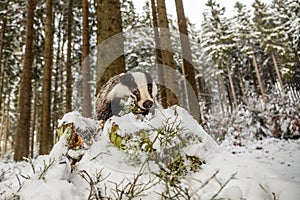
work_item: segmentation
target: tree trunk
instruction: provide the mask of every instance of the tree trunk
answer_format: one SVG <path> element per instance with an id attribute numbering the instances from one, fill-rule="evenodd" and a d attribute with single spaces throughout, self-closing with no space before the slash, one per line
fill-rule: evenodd
<path id="1" fill-rule="evenodd" d="M 269 78 L 271 81 L 272 85 L 275 85 L 276 84 L 276 80 L 273 74 L 273 68 L 271 67 L 269 61 L 266 65 L 269 73 Z"/>
<path id="2" fill-rule="evenodd" d="M 72 66 L 72 60 L 71 56 L 72 48 L 72 34 L 73 16 L 72 12 L 73 8 L 73 0 L 69 0 L 68 11 L 68 17 L 67 36 L 67 52 L 66 71 L 66 112 L 71 112 L 72 110 Z"/>
<path id="3" fill-rule="evenodd" d="M 82 112 L 84 117 L 90 117 L 92 112 L 91 101 L 90 76 L 90 74 L 89 57 L 88 59 L 89 53 L 89 19 L 88 21 L 89 13 L 89 9 L 88 0 L 82 0 L 82 35 L 83 39 L 82 50 Z"/>
<path id="4" fill-rule="evenodd" d="M 178 25 L 180 34 L 181 50 L 182 52 L 183 66 L 182 70 L 183 72 L 185 89 L 187 94 L 188 109 L 192 115 L 193 116 L 200 122 L 201 122 L 201 117 L 199 104 L 198 99 L 198 93 L 196 81 L 195 76 L 195 70 L 193 64 L 192 55 L 189 38 L 188 36 L 187 23 L 184 11 L 182 0 L 175 0 L 177 15 Z M 187 83 L 188 81 L 188 84 L 192 87 L 188 87 Z"/>
<path id="5" fill-rule="evenodd" d="M 35 124 L 36 136 L 36 140 L 37 144 L 34 146 L 39 147 L 41 132 L 41 127 L 40 125 L 42 120 L 41 119 L 42 116 L 41 105 L 37 105 L 36 110 L 36 120 Z M 37 97 L 38 101 L 41 101 L 41 94 L 39 93 L 37 93 Z"/>
<path id="6" fill-rule="evenodd" d="M 125 72 L 125 67 L 124 44 L 124 38 L 122 32 L 122 21 L 120 8 L 120 4 L 119 0 L 112 1 L 110 0 L 97 0 L 97 37 L 98 52 L 97 53 L 97 82 L 96 95 L 105 83 L 112 77 L 121 73 Z"/>
<path id="7" fill-rule="evenodd" d="M 65 34 L 62 34 L 62 43 L 60 52 L 61 52 L 60 56 L 60 60 L 61 60 L 58 67 L 59 69 L 59 82 L 60 90 L 59 97 L 60 111 L 59 115 L 62 117 L 65 111 L 66 107 L 64 104 L 65 100 L 66 92 L 64 89 L 65 88 L 66 76 L 64 75 L 65 67 L 67 65 L 62 64 L 65 63 L 65 56 L 64 52 L 66 41 L 67 41 L 66 36 Z"/>
<path id="8" fill-rule="evenodd" d="M 38 88 L 37 84 L 38 86 L 37 80 L 35 80 L 34 87 L 34 102 L 33 107 L 34 105 L 33 112 L 33 117 L 31 129 L 31 140 L 30 138 L 31 143 L 30 148 L 30 153 L 32 159 L 34 155 L 35 139 L 35 137 L 34 137 L 37 132 L 35 128 L 36 128 L 36 124 L 37 110 L 38 92 Z"/>
<path id="9" fill-rule="evenodd" d="M 4 83 L 4 65 L 2 64 L 3 54 L 5 35 L 7 24 L 7 19 L 5 18 L 3 18 L 2 23 L 2 27 L 0 33 L 0 111 L 1 109 L 2 103 L 2 99 L 3 97 L 2 98 Z"/>
<path id="10" fill-rule="evenodd" d="M 19 93 L 19 98 L 18 102 L 19 114 L 18 123 L 15 141 L 16 141 L 15 145 L 15 149 L 14 160 L 19 161 L 23 159 L 23 157 L 28 157 L 29 153 L 29 140 L 31 113 L 31 100 L 32 90 L 31 86 L 32 72 L 32 61 L 33 63 L 32 55 L 34 28 L 33 29 L 34 19 L 34 12 L 36 5 L 36 0 L 28 0 L 28 11 L 26 27 L 27 31 L 26 32 L 26 38 L 24 62 L 21 78 Z"/>
<path id="11" fill-rule="evenodd" d="M 251 76 L 253 82 L 254 92 L 258 94 L 258 91 L 257 78 L 254 65 L 252 60 L 249 59 L 249 65 L 251 73 L 250 72 Z"/>
<path id="12" fill-rule="evenodd" d="M 226 63 L 226 67 L 228 75 L 229 81 L 231 92 L 233 99 L 233 105 L 235 109 L 237 106 L 236 93 L 234 88 L 233 79 L 232 81 L 231 71 L 229 67 L 229 65 L 230 64 Z"/>
<path id="13" fill-rule="evenodd" d="M 164 77 L 162 65 L 162 55 L 160 42 L 159 37 L 158 25 L 157 12 L 155 1 L 156 0 L 151 0 L 151 4 L 153 23 L 154 31 L 155 45 L 156 63 L 158 64 L 157 69 L 158 74 L 159 90 L 160 100 L 161 104 L 165 109 L 167 106 L 166 95 L 166 91 L 165 86 Z"/>
<path id="14" fill-rule="evenodd" d="M 268 101 L 266 94 L 264 85 L 263 84 L 261 76 L 259 70 L 256 59 L 255 55 L 253 53 L 253 63 L 257 77 L 259 83 L 261 94 L 265 103 Z"/>
<path id="15" fill-rule="evenodd" d="M 283 83 L 282 81 L 280 72 L 278 66 L 275 55 L 274 51 L 272 54 L 272 58 L 274 65 L 274 66 L 278 80 L 278 81 L 280 85 L 281 90 L 284 92 L 284 88 Z"/>
<path id="16" fill-rule="evenodd" d="M 62 25 L 61 27 L 62 21 L 62 17 L 58 19 L 58 24 L 57 43 L 57 49 L 55 57 L 56 57 L 54 80 L 53 100 L 53 113 L 52 111 L 53 117 L 53 122 L 52 133 L 55 131 L 53 130 L 57 128 L 58 118 L 59 120 L 62 116 L 62 105 L 61 107 L 62 101 L 62 97 L 63 95 L 61 93 L 62 88 L 59 88 L 60 80 L 62 83 L 61 76 L 61 71 L 63 71 L 61 68 L 62 56 L 61 58 L 62 38 Z M 55 133 L 53 141 L 56 142 L 57 140 L 56 134 Z"/>
<path id="17" fill-rule="evenodd" d="M 2 126 L 6 127 L 5 128 L 5 130 L 3 130 L 3 134 L 1 138 L 0 136 L 0 140 L 3 145 L 1 148 L 1 158 L 3 159 L 7 151 L 7 142 L 9 131 L 9 120 L 10 104 L 11 93 L 9 93 L 7 98 L 8 100 L 7 104 L 6 105 L 6 109 L 5 113 L 3 112 L 4 117 L 5 115 L 5 120 L 3 120 Z"/>
<path id="18" fill-rule="evenodd" d="M 205 82 L 203 78 L 203 77 L 198 76 L 200 77 L 197 78 L 199 90 L 199 94 L 198 99 L 201 99 L 205 104 L 205 112 L 207 112 L 212 109 L 211 108 L 212 104 L 209 92 Z"/>
<path id="19" fill-rule="evenodd" d="M 43 93 L 42 100 L 42 127 L 40 141 L 39 155 L 48 154 L 53 143 L 53 135 L 51 132 L 51 83 L 52 69 L 53 61 L 52 63 L 53 55 L 53 30 L 54 32 L 53 25 L 53 9 L 52 11 L 53 4 L 53 0 L 46 0 L 46 12 L 45 35 L 45 42 L 44 63 L 45 61 L 43 72 L 43 90 L 42 95 Z"/>
<path id="20" fill-rule="evenodd" d="M 240 86 L 242 94 L 242 99 L 245 105 L 248 105 L 248 101 L 246 92 L 245 87 L 244 81 L 242 76 L 240 72 L 238 72 L 238 76 L 240 84 Z"/>
<path id="21" fill-rule="evenodd" d="M 2 144 L 3 137 L 5 133 L 4 132 L 4 128 L 6 127 L 4 127 L 6 115 L 4 114 L 5 112 L 5 103 L 3 103 L 3 105 L 1 109 L 1 114 L 2 112 L 1 116 L 1 120 L 0 125 L 1 123 L 0 130 L 0 152 L 2 152 L 3 147 Z M 1 153 L 1 159 L 3 159 L 3 154 Z M 5 100 L 6 96 L 6 94 L 4 97 Z"/>
<path id="22" fill-rule="evenodd" d="M 220 105 L 222 112 L 222 119 L 225 115 L 224 102 L 224 97 L 223 99 L 224 93 L 224 84 L 222 80 L 222 78 L 220 74 L 218 74 L 217 84 L 218 88 L 219 99 Z"/>
<path id="23" fill-rule="evenodd" d="M 173 53 L 171 45 L 171 36 L 169 28 L 168 20 L 167 15 L 165 3 L 165 0 L 157 0 L 157 6 L 159 23 L 160 31 L 160 41 L 162 52 L 162 62 L 165 67 L 164 68 L 164 74 L 166 90 L 167 104 L 169 106 L 175 105 L 178 104 L 179 92 L 177 80 L 177 76 L 175 62 L 174 63 Z"/>
<path id="24" fill-rule="evenodd" d="M 227 83 L 225 84 L 224 85 L 224 86 L 226 90 L 227 96 L 226 94 L 227 98 L 228 101 L 225 101 L 229 103 L 229 106 L 226 107 L 228 112 L 230 109 L 230 113 L 231 113 L 233 109 L 233 105 L 230 89 L 230 85 L 229 87 Z"/>

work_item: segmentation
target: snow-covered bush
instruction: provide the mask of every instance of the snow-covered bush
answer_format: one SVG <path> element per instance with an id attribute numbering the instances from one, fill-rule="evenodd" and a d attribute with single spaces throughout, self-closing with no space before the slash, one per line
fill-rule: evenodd
<path id="1" fill-rule="evenodd" d="M 252 97 L 248 99 L 248 105 L 240 105 L 229 114 L 222 117 L 220 114 L 216 115 L 210 115 L 208 120 L 209 128 L 209 132 L 213 135 L 221 142 L 226 137 L 230 137 L 232 140 L 232 144 L 237 145 L 243 145 L 243 141 L 252 140 L 260 140 L 266 137 L 274 137 L 284 139 L 296 139 L 300 137 L 300 106 L 295 102 L 289 100 L 288 98 L 273 94 L 268 96 L 269 101 L 265 104 L 261 99 Z"/>
<path id="2" fill-rule="evenodd" d="M 77 111 L 66 114 L 60 122 L 60 128 L 58 132 L 60 138 L 49 155 L 39 156 L 34 159 L 16 163 L 6 163 L 0 162 L 0 199 L 28 199 L 33 200 L 46 199 L 61 200 L 104 199 L 236 199 L 265 199 L 266 193 L 273 194 L 276 199 L 298 199 L 299 195 L 298 185 L 287 182 L 279 178 L 270 171 L 257 163 L 239 159 L 219 148 L 217 144 L 186 111 L 178 106 L 166 109 L 156 109 L 155 114 L 144 116 L 137 114 L 127 113 L 120 117 L 115 116 L 106 121 L 101 131 L 99 121 L 82 117 Z"/>

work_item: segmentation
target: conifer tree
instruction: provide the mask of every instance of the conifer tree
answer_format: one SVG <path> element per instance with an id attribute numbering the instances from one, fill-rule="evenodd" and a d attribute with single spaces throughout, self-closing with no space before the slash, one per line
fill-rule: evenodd
<path id="1" fill-rule="evenodd" d="M 73 0 L 69 0 L 68 3 L 67 25 L 67 52 L 66 71 L 66 112 L 71 112 L 72 110 L 72 84 L 73 80 L 72 73 L 72 37 L 73 17 Z"/>
<path id="2" fill-rule="evenodd" d="M 159 95 L 162 106 L 165 108 L 167 107 L 166 91 L 165 86 L 163 69 L 160 67 L 163 63 L 162 62 L 162 54 L 160 41 L 159 36 L 159 32 L 158 27 L 159 29 L 157 11 L 156 2 L 155 0 L 151 0 L 151 4 L 153 27 L 154 31 L 155 47 L 156 62 L 158 65 L 158 71 L 159 91 Z"/>
<path id="3" fill-rule="evenodd" d="M 209 58 L 213 61 L 215 65 L 213 67 L 217 70 L 219 75 L 226 71 L 229 82 L 229 86 L 227 90 L 228 95 L 227 96 L 229 101 L 232 106 L 236 107 L 237 103 L 235 89 L 233 83 L 232 73 L 230 60 L 231 52 L 234 46 L 233 41 L 233 35 L 231 30 L 230 32 L 230 25 L 224 17 L 225 8 L 221 6 L 213 0 L 209 0 L 206 5 L 210 8 L 210 12 L 205 16 L 206 20 L 203 25 L 202 39 L 203 43 L 202 43 L 204 50 L 209 56 Z M 230 99 L 232 95 L 233 100 Z"/>
<path id="4" fill-rule="evenodd" d="M 90 39 L 89 32 L 89 9 L 88 0 L 82 0 L 82 15 L 83 13 L 82 20 L 82 71 L 82 112 L 84 117 L 90 117 L 92 112 L 91 101 L 90 76 L 90 74 L 89 57 L 88 59 L 89 51 L 89 37 Z"/>
<path id="5" fill-rule="evenodd" d="M 246 94 L 247 92 L 245 86 L 245 78 L 248 77 L 247 79 L 250 80 L 251 84 L 255 84 L 255 80 L 251 81 L 252 77 L 248 75 L 254 73 L 249 65 L 249 62 L 251 67 L 251 58 L 253 54 L 252 50 L 251 41 L 252 41 L 251 28 L 252 27 L 250 19 L 250 14 L 245 5 L 238 2 L 235 5 L 236 12 L 236 16 L 234 16 L 233 21 L 234 25 L 235 24 L 234 28 L 234 32 L 235 34 L 234 39 L 236 43 L 235 60 L 235 65 L 237 66 L 238 76 L 239 79 L 243 103 L 248 104 Z"/>
<path id="6" fill-rule="evenodd" d="M 277 55 L 281 55 L 285 53 L 285 48 L 287 51 L 287 35 L 284 29 L 285 29 L 281 22 L 277 19 L 275 18 L 279 18 L 275 15 L 271 16 L 273 15 L 268 11 L 267 6 L 258 3 L 257 1 L 257 5 L 256 9 L 258 13 L 260 8 L 261 9 L 261 13 L 262 19 L 254 18 L 254 25 L 258 26 L 260 26 L 256 29 L 260 31 L 261 37 L 261 46 L 266 54 L 271 56 L 273 63 L 273 64 L 277 77 L 280 87 L 283 91 L 283 84 L 280 71 L 279 70 L 278 64 Z M 264 22 L 258 24 L 259 21 Z"/>
<path id="7" fill-rule="evenodd" d="M 97 52 L 97 83 L 96 94 L 100 91 L 101 87 L 112 77 L 121 73 L 125 72 L 124 42 L 124 38 L 122 32 L 122 23 L 120 1 L 118 0 L 114 1 L 106 0 L 97 0 L 97 45 L 102 45 L 105 40 L 111 41 L 111 37 L 116 36 L 118 40 L 114 40 L 109 47 L 105 48 L 105 52 Z M 106 61 L 112 59 L 117 55 L 121 55 L 111 63 L 106 63 Z"/>
<path id="8" fill-rule="evenodd" d="M 166 90 L 166 95 L 167 105 L 169 106 L 178 104 L 178 100 L 176 96 L 176 95 L 180 94 L 179 93 L 178 85 L 176 77 L 177 76 L 176 71 L 176 67 L 172 51 L 171 42 L 170 38 L 171 38 L 168 21 L 167 13 L 166 9 L 165 0 L 157 0 L 157 8 L 158 18 L 160 30 L 160 43 L 162 51 L 162 62 L 164 66 L 167 66 L 164 71 L 165 86 Z"/>
<path id="9" fill-rule="evenodd" d="M 253 51 L 252 59 L 260 89 L 261 94 L 264 100 L 264 103 L 268 101 L 266 93 L 266 91 L 263 80 L 262 81 L 261 71 L 263 71 L 263 70 L 259 68 L 257 60 L 258 60 L 256 54 L 260 53 L 261 58 L 259 59 L 263 60 L 264 56 L 264 55 L 260 49 L 261 48 L 259 48 L 264 36 L 262 34 L 262 27 L 266 27 L 267 22 L 265 16 L 267 15 L 266 10 L 267 12 L 267 7 L 259 0 L 255 0 L 255 2 L 251 5 L 254 7 L 253 30 L 253 34 L 254 36 L 252 45 Z M 258 46 L 258 49 L 254 48 Z"/>
<path id="10" fill-rule="evenodd" d="M 14 160 L 19 161 L 23 159 L 23 157 L 27 157 L 29 154 L 29 139 L 31 116 L 31 101 L 32 89 L 31 85 L 32 73 L 32 65 L 33 61 L 32 57 L 33 39 L 33 34 L 34 30 L 33 26 L 34 22 L 34 13 L 36 6 L 36 0 L 28 0 L 28 10 L 26 26 L 26 43 L 23 69 L 22 74 L 20 86 L 18 106 L 19 108 L 19 112 L 18 125 L 15 140 L 16 141 L 15 145 L 15 149 Z"/>
<path id="11" fill-rule="evenodd" d="M 271 5 L 272 10 L 270 19 L 272 24 L 274 24 L 274 28 L 268 31 L 272 33 L 272 43 L 268 49 L 272 53 L 272 57 L 274 53 L 276 57 L 280 61 L 279 65 L 281 66 L 281 71 L 285 73 L 285 77 L 288 81 L 291 76 L 295 71 L 300 64 L 299 56 L 297 49 L 300 49 L 299 40 L 300 36 L 300 21 L 299 17 L 296 17 L 300 10 L 300 5 L 293 0 L 286 1 L 282 0 L 274 0 Z"/>
<path id="12" fill-rule="evenodd" d="M 198 100 L 198 91 L 195 76 L 195 70 L 193 65 L 193 61 L 190 42 L 188 37 L 189 35 L 187 27 L 187 22 L 184 11 L 182 0 L 175 0 L 176 10 L 177 14 L 177 18 L 180 35 L 181 49 L 182 53 L 183 67 L 183 75 L 186 80 L 184 80 L 187 99 L 188 110 L 190 111 L 193 116 L 197 118 L 197 120 L 201 121 L 200 110 Z M 191 85 L 192 89 L 192 90 L 187 88 L 186 81 Z"/>
<path id="13" fill-rule="evenodd" d="M 51 132 L 51 97 L 52 91 L 51 86 L 53 58 L 53 31 L 54 33 L 53 24 L 53 0 L 46 0 L 46 12 L 45 35 L 45 42 L 44 59 L 45 65 L 44 63 L 43 76 L 43 81 L 42 116 L 42 127 L 40 139 L 40 146 L 39 151 L 40 155 L 48 153 L 53 143 L 53 135 Z"/>

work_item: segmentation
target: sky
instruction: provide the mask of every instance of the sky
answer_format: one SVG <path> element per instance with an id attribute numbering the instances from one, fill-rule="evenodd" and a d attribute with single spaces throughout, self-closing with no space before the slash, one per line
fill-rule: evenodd
<path id="1" fill-rule="evenodd" d="M 200 28 L 201 22 L 203 18 L 203 11 L 207 8 L 205 5 L 207 1 L 208 0 L 181 0 L 183 1 L 185 13 L 187 17 L 194 24 L 195 24 L 197 28 Z M 226 8 L 226 15 L 230 16 L 233 13 L 234 7 L 236 0 L 217 0 L 221 5 L 222 6 Z M 166 2 L 166 6 L 168 14 L 170 14 L 174 17 L 176 17 L 176 10 L 174 0 L 165 0 Z M 134 3 L 137 9 L 138 10 L 142 10 L 142 8 L 145 4 L 146 0 L 133 0 Z M 240 0 L 239 2 L 243 3 L 244 4 L 250 9 L 253 7 L 251 6 L 254 1 L 255 0 Z M 262 2 L 267 3 L 265 4 L 270 4 L 272 0 L 262 0 Z"/>

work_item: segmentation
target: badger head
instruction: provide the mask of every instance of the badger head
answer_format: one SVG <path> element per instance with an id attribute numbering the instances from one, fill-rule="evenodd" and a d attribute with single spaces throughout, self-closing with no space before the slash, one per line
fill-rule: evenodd
<path id="1" fill-rule="evenodd" d="M 151 76 L 148 73 L 144 72 L 135 72 L 131 73 L 125 73 L 120 75 L 120 82 L 114 88 L 111 93 L 112 95 L 112 99 L 116 98 L 133 97 L 135 101 L 135 103 L 143 112 L 143 113 L 147 114 L 154 105 L 155 97 L 157 94 L 157 87 Z"/>

